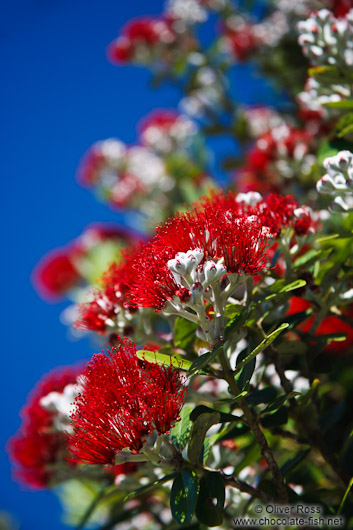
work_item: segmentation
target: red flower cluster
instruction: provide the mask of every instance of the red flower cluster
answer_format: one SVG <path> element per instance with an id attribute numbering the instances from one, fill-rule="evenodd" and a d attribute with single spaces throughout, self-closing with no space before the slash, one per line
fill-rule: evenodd
<path id="1" fill-rule="evenodd" d="M 118 64 L 125 63 L 139 59 L 138 54 L 143 53 L 143 49 L 148 50 L 152 53 L 162 46 L 171 46 L 176 40 L 176 35 L 169 21 L 161 18 L 152 18 L 147 17 L 143 18 L 137 18 L 130 21 L 122 28 L 121 34 L 110 46 L 108 50 L 109 59 L 113 62 Z"/>
<path id="2" fill-rule="evenodd" d="M 112 348 L 108 357 L 103 353 L 94 355 L 83 374 L 83 390 L 76 400 L 76 407 L 72 415 L 74 433 L 69 438 L 69 445 L 74 461 L 92 464 L 114 464 L 116 454 L 125 448 L 137 453 L 149 435 L 155 430 L 160 434 L 168 432 L 173 424 L 177 421 L 184 399 L 185 391 L 179 371 L 170 366 L 163 366 L 139 360 L 136 355 L 136 347 L 129 341 L 120 339 L 118 345 Z"/>
<path id="3" fill-rule="evenodd" d="M 352 0 L 331 0 L 330 3 L 331 3 L 330 10 L 334 12 L 335 17 L 340 18 L 344 18 L 353 6 Z"/>
<path id="4" fill-rule="evenodd" d="M 234 58 L 240 62 L 245 62 L 257 51 L 262 42 L 262 41 L 254 25 L 249 23 L 244 22 L 237 27 L 227 27 L 224 34 L 226 45 L 230 52 L 234 57 Z"/>
<path id="5" fill-rule="evenodd" d="M 54 425 L 55 413 L 48 410 L 42 406 L 40 402 L 42 398 L 53 392 L 61 393 L 67 385 L 75 384 L 80 371 L 79 367 L 69 367 L 62 370 L 57 370 L 48 374 L 38 383 L 30 397 L 29 402 L 22 410 L 21 415 L 23 419 L 22 424 L 18 432 L 9 442 L 8 450 L 11 458 L 16 467 L 15 476 L 29 486 L 36 488 L 43 488 L 48 486 L 51 480 L 55 478 L 59 472 L 59 468 L 65 467 L 66 445 L 66 434 L 56 430 Z"/>
<path id="6" fill-rule="evenodd" d="M 235 194 L 231 191 L 226 194 L 222 192 L 217 194 L 213 194 L 210 200 L 210 204 L 227 212 L 227 217 L 231 216 L 235 218 L 242 216 L 256 216 L 259 220 L 261 225 L 269 230 L 272 237 L 278 237 L 282 229 L 292 226 L 298 236 L 307 234 L 313 223 L 311 219 L 310 210 L 306 207 L 301 207 L 295 197 L 291 195 L 284 196 L 276 193 L 271 193 L 262 199 L 258 193 L 258 201 L 254 201 L 246 202 L 246 196 L 242 194 Z"/>
<path id="7" fill-rule="evenodd" d="M 291 178 L 294 176 L 293 171 L 301 172 L 302 168 L 306 171 L 311 162 L 309 156 L 318 132 L 315 127 L 309 127 L 300 129 L 287 125 L 283 124 L 264 134 L 259 137 L 254 145 L 247 154 L 245 165 L 241 171 L 237 172 L 237 180 L 238 188 L 245 191 L 251 190 L 262 191 L 275 191 L 281 183 L 278 177 Z"/>
<path id="8" fill-rule="evenodd" d="M 178 253 L 184 253 L 197 249 L 204 253 L 199 267 L 203 268 L 208 260 L 224 260 L 225 274 L 233 273 L 253 275 L 266 268 L 265 248 L 268 240 L 268 233 L 262 229 L 260 220 L 251 215 L 233 211 L 227 207 L 227 196 L 219 195 L 202 202 L 194 210 L 181 214 L 176 215 L 164 224 L 157 228 L 156 234 L 152 242 L 144 247 L 135 260 L 134 267 L 136 276 L 132 284 L 128 296 L 132 303 L 142 307 L 152 307 L 158 310 L 162 310 L 167 301 L 178 295 L 181 300 L 190 298 L 191 294 L 187 289 L 178 283 L 168 267 L 168 261 L 173 260 Z"/>
<path id="9" fill-rule="evenodd" d="M 50 299 L 55 299 L 63 295 L 74 287 L 79 285 L 83 280 L 80 270 L 80 263 L 90 252 L 95 246 L 104 241 L 111 240 L 124 244 L 134 240 L 127 230 L 117 226 L 96 224 L 87 227 L 81 235 L 65 247 L 53 251 L 46 254 L 37 265 L 33 273 L 33 278 L 34 284 L 39 293 L 45 298 Z"/>
<path id="10" fill-rule="evenodd" d="M 114 328 L 117 314 L 122 309 L 128 312 L 133 312 L 134 310 L 126 296 L 130 284 L 133 280 L 135 274 L 132 265 L 139 251 L 140 247 L 133 247 L 130 249 L 122 249 L 122 261 L 118 263 L 113 263 L 103 275 L 101 281 L 102 289 L 95 292 L 93 300 L 80 306 L 80 316 L 74 325 L 79 329 L 94 331 L 102 334 L 110 327 Z M 128 334 L 126 329 L 124 334 Z"/>

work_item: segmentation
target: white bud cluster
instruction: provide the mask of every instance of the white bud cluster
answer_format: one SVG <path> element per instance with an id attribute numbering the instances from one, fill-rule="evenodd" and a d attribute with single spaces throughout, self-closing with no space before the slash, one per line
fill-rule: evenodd
<path id="1" fill-rule="evenodd" d="M 246 193 L 238 193 L 236 197 L 236 202 L 241 203 L 243 203 L 250 206 L 256 206 L 262 199 L 261 193 L 250 191 Z"/>
<path id="2" fill-rule="evenodd" d="M 274 128 L 278 126 L 283 124 L 284 121 L 282 116 L 278 112 L 273 109 L 269 107 L 254 106 L 248 108 L 244 110 L 244 116 L 247 122 L 247 126 L 250 134 L 253 138 L 257 138 L 272 130 Z"/>
<path id="3" fill-rule="evenodd" d="M 165 13 L 169 16 L 187 24 L 195 24 L 204 22 L 208 19 L 207 11 L 203 8 L 198 0 L 168 0 L 166 6 Z"/>
<path id="4" fill-rule="evenodd" d="M 323 165 L 327 172 L 317 183 L 316 187 L 319 193 L 328 195 L 334 198 L 329 208 L 332 212 L 339 213 L 345 213 L 353 211 L 353 154 L 349 151 L 341 151 L 336 155 L 325 159 Z"/>
<path id="5" fill-rule="evenodd" d="M 142 132 L 141 137 L 142 143 L 148 147 L 159 153 L 165 154 L 170 153 L 176 150 L 185 149 L 191 145 L 198 132 L 198 128 L 195 122 L 191 120 L 185 115 L 176 116 L 175 122 L 167 127 L 157 124 L 152 124 L 149 126 Z"/>
<path id="6" fill-rule="evenodd" d="M 325 86 L 313 78 L 309 78 L 305 85 L 305 90 L 297 95 L 297 99 L 301 107 L 305 109 L 322 112 L 324 114 L 335 112 L 335 110 L 324 106 L 328 103 L 334 103 L 350 97 L 351 90 L 347 84 L 332 84 L 328 86 Z"/>
<path id="7" fill-rule="evenodd" d="M 175 258 L 168 261 L 167 265 L 176 283 L 181 286 L 189 290 L 191 294 L 190 299 L 187 303 L 191 305 L 197 304 L 200 300 L 205 290 L 224 277 L 227 273 L 227 269 L 221 260 L 216 261 L 208 259 L 204 264 L 200 265 L 204 257 L 204 253 L 201 249 L 188 250 L 186 253 L 180 252 L 176 254 Z"/>
<path id="8" fill-rule="evenodd" d="M 198 69 L 195 80 L 197 87 L 181 100 L 180 105 L 181 110 L 186 114 L 193 117 L 202 117 L 207 109 L 215 109 L 219 108 L 224 89 L 226 82 L 225 78 L 221 78 L 219 72 L 208 66 L 204 66 Z"/>
<path id="9" fill-rule="evenodd" d="M 303 52 L 309 59 L 314 66 L 321 65 L 328 65 L 349 66 L 353 66 L 353 26 L 351 22 L 353 15 L 352 9 L 345 18 L 337 19 L 328 9 L 322 9 L 304 21 L 300 21 L 297 26 L 300 34 L 298 40 L 299 44 L 303 47 Z"/>
<path id="10" fill-rule="evenodd" d="M 56 430 L 60 432 L 72 432 L 70 415 L 72 411 L 75 398 L 77 397 L 81 389 L 80 383 L 70 384 L 65 387 L 62 392 L 51 392 L 40 399 L 40 405 L 46 410 L 54 414 L 53 425 Z"/>

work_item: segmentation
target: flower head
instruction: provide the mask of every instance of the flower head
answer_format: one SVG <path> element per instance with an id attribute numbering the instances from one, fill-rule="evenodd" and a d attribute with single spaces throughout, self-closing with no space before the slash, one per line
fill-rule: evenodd
<path id="1" fill-rule="evenodd" d="M 126 295 L 130 284 L 134 276 L 132 265 L 141 248 L 137 246 L 122 250 L 120 263 L 113 262 L 110 266 L 103 274 L 100 281 L 101 288 L 94 291 L 91 296 L 91 300 L 83 303 L 79 307 L 79 316 L 75 323 L 77 329 L 93 331 L 103 334 L 108 330 L 111 332 L 117 329 L 126 332 L 126 328 L 131 326 L 131 318 L 132 314 L 135 310 L 131 305 Z"/>
<path id="2" fill-rule="evenodd" d="M 100 249 L 104 249 L 104 256 L 111 255 L 111 259 L 115 258 L 122 246 L 134 241 L 135 236 L 128 230 L 117 225 L 109 224 L 92 224 L 87 227 L 78 237 L 70 242 L 64 247 L 56 249 L 46 254 L 40 261 L 35 268 L 33 274 L 33 280 L 35 287 L 43 297 L 51 300 L 55 300 L 66 294 L 72 289 L 78 287 L 85 282 L 96 279 L 91 277 L 92 273 L 98 275 L 102 271 L 95 269 L 92 271 L 91 255 L 95 261 Z M 102 268 L 102 262 L 98 263 Z"/>
<path id="3" fill-rule="evenodd" d="M 83 374 L 83 388 L 76 400 L 76 405 L 72 417 L 74 432 L 70 437 L 69 445 L 75 461 L 93 464 L 114 464 L 116 454 L 125 448 L 137 453 L 141 449 L 146 438 L 155 430 L 159 433 L 166 433 L 177 420 L 184 400 L 184 389 L 179 371 L 170 366 L 162 366 L 139 360 L 136 355 L 136 347 L 129 341 L 119 339 L 118 345 L 112 348 L 108 356 L 103 353 L 94 355 Z"/>
<path id="4" fill-rule="evenodd" d="M 263 227 L 267 229 L 269 234 L 275 238 L 279 236 L 282 229 L 292 226 L 298 235 L 303 235 L 307 233 L 312 223 L 309 208 L 300 206 L 296 198 L 290 194 L 285 196 L 275 193 L 271 193 L 264 197 L 256 192 L 241 193 L 235 194 L 231 192 L 225 194 L 222 192 L 217 194 L 213 194 L 211 199 L 205 199 L 215 206 L 222 209 L 228 217 L 236 218 L 240 216 L 255 216 Z"/>
<path id="5" fill-rule="evenodd" d="M 191 304 L 200 302 L 210 291 L 210 287 L 230 274 L 253 275 L 266 268 L 265 248 L 268 238 L 268 232 L 263 230 L 260 221 L 256 216 L 243 214 L 240 205 L 234 211 L 224 208 L 223 201 L 206 200 L 193 210 L 173 217 L 163 225 L 158 227 L 154 240 L 144 248 L 135 261 L 134 266 L 136 277 L 132 283 L 128 296 L 132 304 L 143 307 L 153 307 L 157 310 L 163 309 L 167 302 L 177 297 L 179 301 Z"/>
<path id="6" fill-rule="evenodd" d="M 68 467 L 64 460 L 67 455 L 66 444 L 66 433 L 69 429 L 70 420 L 69 415 L 71 404 L 76 396 L 78 391 L 77 379 L 81 370 L 77 367 L 71 367 L 54 371 L 47 375 L 38 383 L 30 397 L 28 404 L 22 410 L 22 424 L 17 434 L 10 440 L 8 448 L 12 460 L 16 467 L 15 476 L 24 483 L 35 488 L 47 487 L 51 481 L 60 476 L 60 471 Z"/>

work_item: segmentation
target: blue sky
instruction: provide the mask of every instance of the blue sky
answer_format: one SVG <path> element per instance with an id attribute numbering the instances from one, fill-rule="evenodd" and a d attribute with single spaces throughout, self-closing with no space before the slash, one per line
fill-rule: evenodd
<path id="1" fill-rule="evenodd" d="M 59 322 L 59 313 L 65 305 L 47 304 L 38 298 L 30 283 L 30 274 L 38 259 L 51 248 L 62 245 L 79 234 L 87 224 L 96 221 L 115 221 L 117 215 L 95 199 L 91 193 L 79 187 L 74 177 L 79 158 L 94 141 L 112 136 L 119 137 L 128 143 L 136 140 L 135 129 L 137 121 L 155 107 L 177 107 L 178 93 L 169 86 L 155 92 L 148 88 L 149 72 L 141 68 L 131 67 L 116 68 L 105 59 L 105 47 L 117 34 L 119 29 L 129 18 L 144 14 L 157 14 L 162 10 L 163 0 L 136 0 L 130 2 L 104 0 L 5 0 L 0 31 L 0 52 L 3 76 L 1 95 L 4 127 L 1 132 L 2 181 L 5 189 L 2 201 L 2 324 L 2 383 L 0 387 L 2 408 L 1 447 L 21 424 L 18 415 L 28 393 L 42 375 L 58 365 L 69 364 L 92 355 L 92 345 L 87 341 L 71 342 L 67 339 L 65 327 Z M 10 511 L 20 524 L 21 530 L 58 530 L 65 527 L 60 523 L 60 506 L 55 496 L 47 492 L 28 492 L 12 481 L 7 455 L 1 451 L 2 475 L 0 509 Z M 262 99 L 261 87 L 257 85 L 253 97 Z M 236 84 L 243 83 L 243 76 L 239 74 Z"/>

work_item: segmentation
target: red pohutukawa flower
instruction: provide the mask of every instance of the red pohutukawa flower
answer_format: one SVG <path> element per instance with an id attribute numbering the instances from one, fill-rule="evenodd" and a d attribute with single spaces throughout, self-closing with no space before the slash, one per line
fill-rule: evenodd
<path id="1" fill-rule="evenodd" d="M 131 322 L 125 318 L 136 310 L 132 306 L 126 296 L 129 286 L 135 275 L 132 265 L 136 257 L 140 250 L 141 246 L 137 246 L 127 249 L 122 249 L 121 254 L 122 260 L 118 263 L 113 263 L 103 275 L 101 281 L 102 288 L 95 291 L 92 300 L 79 306 L 79 317 L 75 323 L 77 329 L 94 331 L 103 334 L 108 330 L 112 331 L 116 328 L 121 328 L 127 334 L 126 328 L 131 326 Z"/>
<path id="2" fill-rule="evenodd" d="M 267 260 L 265 250 L 269 235 L 268 230 L 264 230 L 258 218 L 252 215 L 237 214 L 224 206 L 223 202 L 210 199 L 205 201 L 195 209 L 184 214 L 178 214 L 157 229 L 154 240 L 144 248 L 137 258 L 134 264 L 136 275 L 128 295 L 132 303 L 142 307 L 151 307 L 161 311 L 167 302 L 177 296 L 181 302 L 199 301 L 202 293 L 207 297 L 210 285 L 230 274 L 253 275 L 265 269 Z"/>
<path id="3" fill-rule="evenodd" d="M 122 246 L 137 240 L 134 234 L 124 227 L 111 224 L 91 224 L 79 236 L 64 247 L 56 249 L 46 254 L 40 261 L 35 268 L 33 274 L 33 280 L 35 287 L 42 296 L 50 300 L 55 300 L 66 293 L 71 289 L 80 285 L 84 280 L 82 273 L 82 263 L 99 245 L 109 241 L 116 244 L 117 252 Z"/>
<path id="4" fill-rule="evenodd" d="M 113 347 L 108 356 L 103 353 L 94 355 L 83 374 L 82 381 L 82 391 L 76 400 L 76 405 L 72 417 L 74 432 L 69 439 L 69 445 L 74 461 L 92 464 L 114 464 L 117 453 L 126 448 L 138 453 L 148 436 L 155 430 L 160 434 L 168 432 L 178 418 L 184 399 L 185 390 L 179 371 L 171 366 L 163 366 L 139 360 L 136 355 L 136 347 L 129 341 L 119 339 L 118 345 Z"/>
<path id="5" fill-rule="evenodd" d="M 121 34 L 110 46 L 108 50 L 109 59 L 113 62 L 119 64 L 126 63 L 131 61 L 144 62 L 149 51 L 154 52 L 158 47 L 169 46 L 174 43 L 176 39 L 176 35 L 169 21 L 159 18 L 146 18 L 137 18 L 129 21 L 121 30 Z"/>
<path id="6" fill-rule="evenodd" d="M 305 206 L 300 206 L 296 198 L 291 195 L 282 195 L 275 193 L 271 193 L 264 197 L 256 192 L 252 192 L 235 194 L 230 191 L 226 194 L 222 193 L 214 193 L 210 199 L 206 199 L 206 203 L 222 209 L 228 214 L 236 217 L 241 215 L 256 216 L 259 220 L 262 226 L 268 228 L 271 236 L 275 238 L 279 236 L 283 228 L 292 227 L 297 235 L 306 235 L 313 224 L 312 221 L 309 208 Z"/>
<path id="7" fill-rule="evenodd" d="M 21 415 L 23 419 L 22 424 L 18 432 L 9 442 L 8 449 L 11 459 L 16 466 L 15 475 L 22 482 L 34 488 L 43 488 L 49 486 L 52 480 L 59 477 L 61 471 L 68 467 L 65 459 L 67 455 L 66 442 L 66 431 L 69 427 L 69 412 L 67 408 L 74 399 L 77 380 L 81 370 L 77 367 L 69 367 L 61 370 L 56 370 L 48 374 L 38 383 L 30 397 L 29 402 L 22 410 Z"/>

